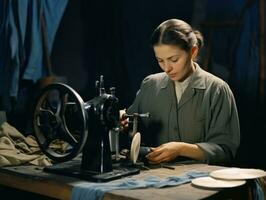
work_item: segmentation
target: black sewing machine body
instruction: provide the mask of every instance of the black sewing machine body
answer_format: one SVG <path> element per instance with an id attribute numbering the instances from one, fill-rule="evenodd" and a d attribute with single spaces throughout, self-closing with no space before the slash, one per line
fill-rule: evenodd
<path id="1" fill-rule="evenodd" d="M 125 176 L 139 173 L 139 169 L 125 164 L 122 162 L 113 162 L 111 156 L 109 136 L 111 130 L 119 130 L 119 101 L 115 94 L 115 89 L 110 87 L 110 94 L 107 94 L 103 85 L 103 76 L 100 80 L 96 82 L 97 87 L 100 95 L 84 103 L 81 97 L 70 87 L 64 84 L 57 83 L 47 86 L 41 93 L 35 107 L 33 121 L 33 125 L 36 138 L 39 145 L 42 150 L 46 155 L 57 163 L 51 166 L 43 168 L 45 171 L 64 175 L 72 176 L 88 180 L 101 182 L 113 180 Z M 66 147 L 63 151 L 56 148 L 58 143 Z"/>

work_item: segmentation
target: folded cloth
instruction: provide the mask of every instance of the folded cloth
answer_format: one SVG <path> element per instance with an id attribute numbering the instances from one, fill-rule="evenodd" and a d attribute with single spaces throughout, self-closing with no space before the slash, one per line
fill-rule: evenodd
<path id="1" fill-rule="evenodd" d="M 209 174 L 208 172 L 194 171 L 188 171 L 188 172 L 179 176 L 170 176 L 165 178 L 161 178 L 154 176 L 149 176 L 142 180 L 133 178 L 126 178 L 111 182 L 105 183 L 97 183 L 85 182 L 78 184 L 73 187 L 72 191 L 71 200 L 81 200 L 86 199 L 95 200 L 99 200 L 103 199 L 105 193 L 109 191 L 116 190 L 136 189 L 141 188 L 160 188 L 172 186 L 177 186 L 183 184 L 188 183 L 195 178 L 208 176 Z"/>
<path id="2" fill-rule="evenodd" d="M 30 135 L 26 137 L 22 134 L 14 127 L 10 125 L 6 122 L 5 122 L 0 125 L 0 167 L 7 166 L 11 166 L 25 164 L 31 164 L 41 166 L 48 166 L 52 164 L 50 159 L 45 156 L 40 150 L 37 143 L 35 137 L 31 136 Z"/>

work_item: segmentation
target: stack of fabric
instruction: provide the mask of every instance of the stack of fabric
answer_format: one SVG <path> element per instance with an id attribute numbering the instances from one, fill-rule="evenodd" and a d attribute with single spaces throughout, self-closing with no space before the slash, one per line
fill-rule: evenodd
<path id="1" fill-rule="evenodd" d="M 26 164 L 31 164 L 39 166 L 48 166 L 52 164 L 50 159 L 48 158 L 41 152 L 39 147 L 34 137 L 35 136 L 30 135 L 26 137 L 22 134 L 15 128 L 10 125 L 6 122 L 4 122 L 0 127 L 0 167 L 6 166 L 10 166 Z"/>

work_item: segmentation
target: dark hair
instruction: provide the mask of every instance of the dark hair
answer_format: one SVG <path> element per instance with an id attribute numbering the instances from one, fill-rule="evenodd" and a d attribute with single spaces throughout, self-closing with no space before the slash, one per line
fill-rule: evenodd
<path id="1" fill-rule="evenodd" d="M 185 22 L 181 20 L 177 19 L 170 19 L 166 21 L 165 21 L 158 26 L 154 31 L 151 38 L 151 43 L 153 46 L 162 44 L 171 45 L 175 45 L 186 51 L 189 51 L 192 47 L 196 45 L 200 49 L 203 45 L 203 37 L 201 33 L 199 31 L 193 30 L 191 26 Z"/>

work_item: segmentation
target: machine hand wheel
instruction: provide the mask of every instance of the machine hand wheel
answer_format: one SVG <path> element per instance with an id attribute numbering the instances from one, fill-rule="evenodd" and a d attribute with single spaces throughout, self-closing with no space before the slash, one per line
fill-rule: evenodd
<path id="1" fill-rule="evenodd" d="M 34 110 L 33 121 L 34 132 L 37 141 L 41 149 L 48 157 L 57 162 L 64 162 L 70 160 L 79 154 L 82 150 L 86 142 L 88 134 L 87 123 L 87 115 L 83 100 L 76 91 L 64 84 L 56 83 L 50 85 L 43 90 L 39 96 Z"/>

